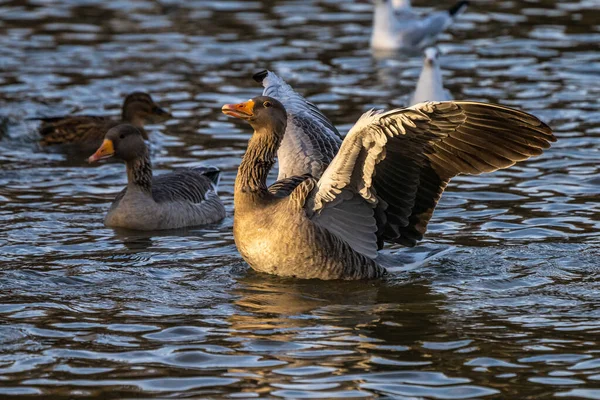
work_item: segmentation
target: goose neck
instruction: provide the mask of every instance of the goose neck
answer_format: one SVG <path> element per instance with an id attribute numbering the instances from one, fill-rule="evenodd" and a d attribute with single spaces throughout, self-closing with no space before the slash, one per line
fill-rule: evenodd
<path id="1" fill-rule="evenodd" d="M 239 167 L 235 185 L 235 192 L 253 192 L 257 193 L 267 191 L 267 185 L 266 183 L 268 174 L 275 163 L 275 159 L 280 140 L 274 138 L 279 136 L 268 132 L 258 131 L 256 129 L 248 144 L 248 147 Z"/>
<path id="2" fill-rule="evenodd" d="M 128 187 L 135 188 L 144 192 L 151 193 L 152 189 L 152 168 L 150 158 L 147 150 L 145 150 L 143 154 L 133 159 L 126 162 L 128 181 Z"/>

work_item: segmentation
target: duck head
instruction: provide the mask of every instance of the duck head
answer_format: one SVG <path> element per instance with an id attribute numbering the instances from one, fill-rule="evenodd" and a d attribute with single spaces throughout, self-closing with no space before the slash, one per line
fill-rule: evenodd
<path id="1" fill-rule="evenodd" d="M 125 98 L 122 111 L 122 119 L 136 126 L 142 126 L 147 123 L 160 123 L 172 118 L 172 114 L 166 111 L 155 103 L 149 94 L 142 92 L 135 92 L 130 94 Z"/>

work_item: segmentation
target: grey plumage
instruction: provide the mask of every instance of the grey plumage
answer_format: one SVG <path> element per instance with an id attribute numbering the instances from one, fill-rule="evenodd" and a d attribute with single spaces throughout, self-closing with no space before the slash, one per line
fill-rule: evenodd
<path id="1" fill-rule="evenodd" d="M 297 186 L 301 184 L 306 180 L 313 177 L 309 174 L 303 174 L 305 175 L 294 176 L 287 178 L 282 179 L 277 181 L 268 187 L 268 191 L 276 197 L 284 198 L 288 196 L 295 190 Z"/>
<path id="2" fill-rule="evenodd" d="M 194 168 L 176 171 L 151 178 L 151 184 L 150 186 L 152 199 L 157 203 L 182 202 L 189 202 L 193 204 L 199 204 L 207 200 L 207 194 L 211 191 L 216 191 L 216 186 L 211 177 L 207 175 L 204 169 L 198 169 Z M 116 201 L 124 197 L 127 191 L 127 186 L 117 196 Z"/>
<path id="3" fill-rule="evenodd" d="M 215 167 L 200 167 L 180 170 L 154 177 L 148 152 L 140 133 L 135 127 L 128 125 L 119 125 L 108 132 L 105 137 L 105 144 L 108 140 L 114 149 L 112 153 L 126 162 L 128 181 L 128 186 L 118 194 L 104 220 L 106 226 L 143 230 L 171 229 L 202 225 L 217 222 L 225 217 L 225 209 L 216 191 L 220 172 Z M 94 155 L 90 159 L 94 161 L 102 157 Z"/>
<path id="4" fill-rule="evenodd" d="M 502 106 L 465 101 L 421 103 L 409 108 L 380 112 L 369 111 L 360 118 L 345 138 L 339 151 L 320 179 L 304 176 L 279 181 L 267 190 L 266 179 L 286 130 L 287 117 L 284 106 L 275 100 L 262 96 L 240 105 L 227 105 L 222 109 L 226 114 L 247 120 L 255 130 L 238 171 L 235 188 L 234 238 L 241 255 L 256 270 L 273 274 L 303 278 L 336 279 L 368 279 L 382 276 L 387 271 L 377 261 L 377 246 L 384 241 L 412 245 L 422 238 L 437 202 L 450 179 L 460 173 L 477 174 L 508 167 L 517 162 L 542 153 L 555 139 L 549 127 L 532 115 Z"/>
<path id="5" fill-rule="evenodd" d="M 331 122 L 318 108 L 295 91 L 282 79 L 272 72 L 264 70 L 254 75 L 254 79 L 264 86 L 263 95 L 275 98 L 283 104 L 287 112 L 287 123 L 286 132 L 277 154 L 279 165 L 278 179 L 309 173 L 313 176 L 320 177 L 336 154 L 342 141 L 340 134 Z"/>

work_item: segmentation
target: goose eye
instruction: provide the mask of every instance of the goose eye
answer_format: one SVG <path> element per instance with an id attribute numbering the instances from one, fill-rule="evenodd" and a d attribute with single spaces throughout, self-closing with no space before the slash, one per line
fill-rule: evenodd
<path id="1" fill-rule="evenodd" d="M 122 133 L 120 136 L 120 139 L 124 139 L 125 137 L 124 133 L 123 135 Z"/>
<path id="2" fill-rule="evenodd" d="M 265 101 L 263 104 L 264 107 L 267 108 L 272 107 L 272 103 L 268 101 Z"/>

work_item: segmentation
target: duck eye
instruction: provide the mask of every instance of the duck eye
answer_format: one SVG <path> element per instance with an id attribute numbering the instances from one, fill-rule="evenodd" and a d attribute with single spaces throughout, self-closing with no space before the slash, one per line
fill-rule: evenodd
<path id="1" fill-rule="evenodd" d="M 272 107 L 272 103 L 268 101 L 265 101 L 263 104 L 264 107 L 267 108 Z"/>
<path id="2" fill-rule="evenodd" d="M 124 133 L 123 135 L 122 133 L 120 136 L 120 139 L 124 139 L 125 137 Z"/>

